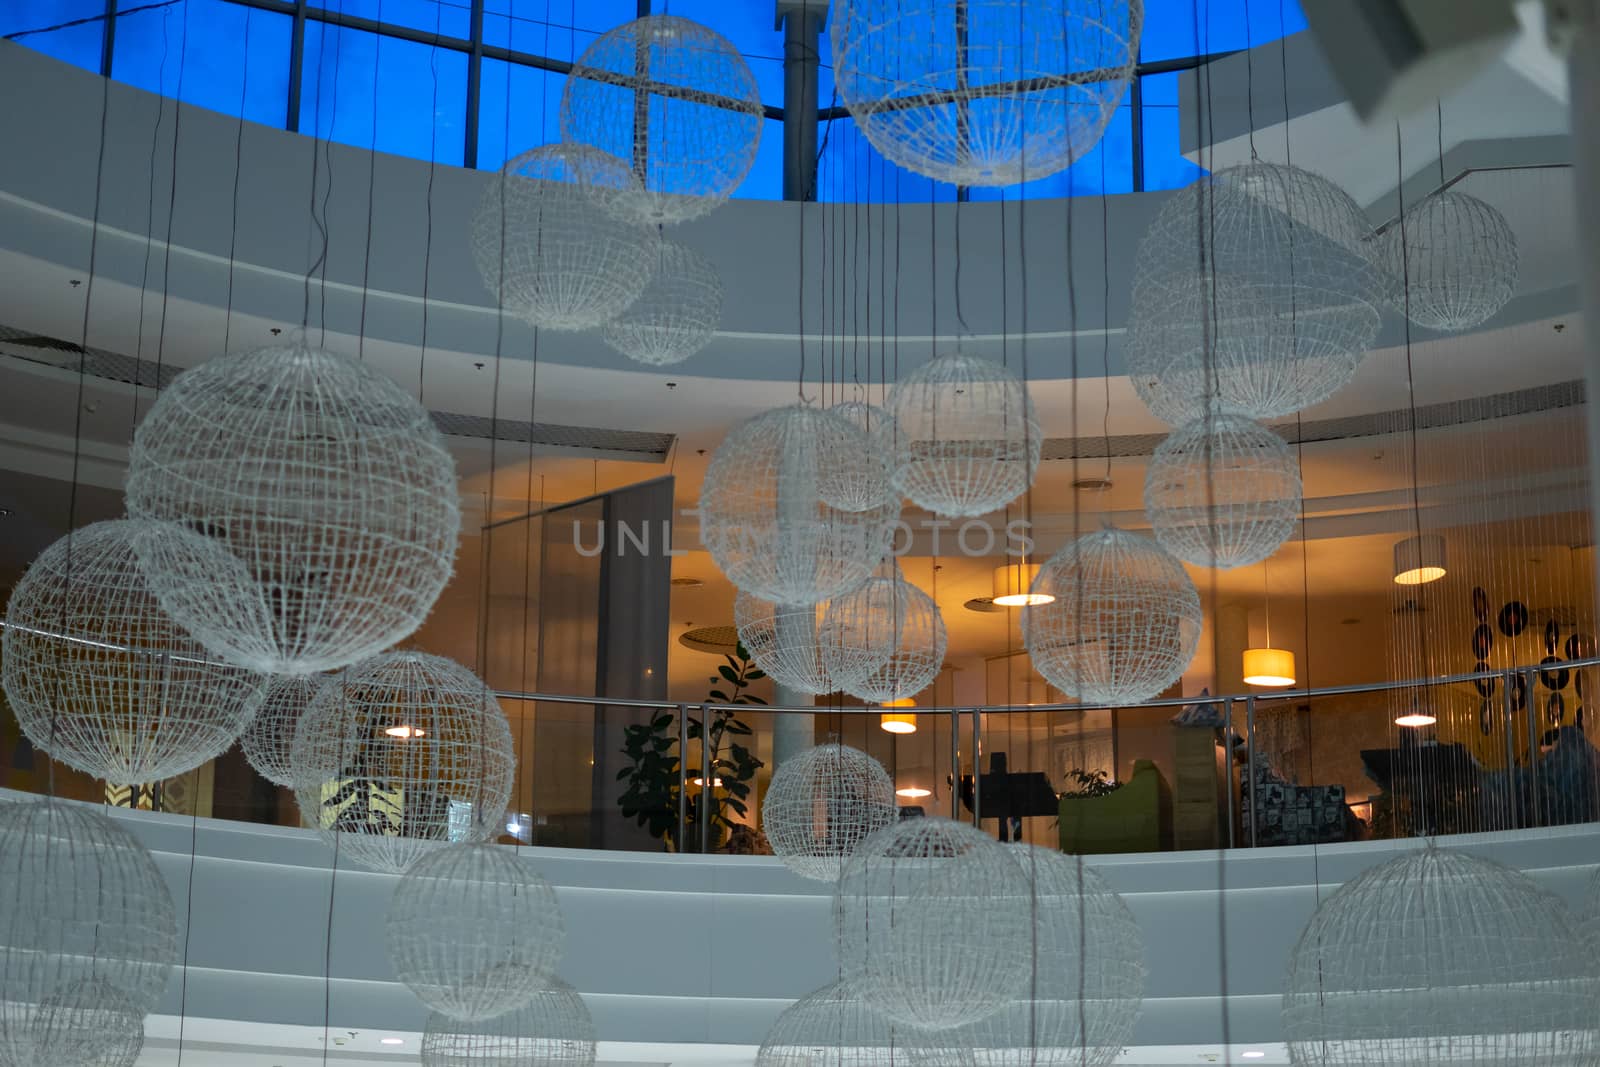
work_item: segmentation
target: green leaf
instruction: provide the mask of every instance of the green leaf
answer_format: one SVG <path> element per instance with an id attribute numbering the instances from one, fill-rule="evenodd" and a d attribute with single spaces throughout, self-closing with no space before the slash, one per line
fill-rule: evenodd
<path id="1" fill-rule="evenodd" d="M 722 678 L 731 683 L 737 686 L 740 682 L 740 677 L 737 671 L 728 666 L 720 666 L 718 669 Z"/>

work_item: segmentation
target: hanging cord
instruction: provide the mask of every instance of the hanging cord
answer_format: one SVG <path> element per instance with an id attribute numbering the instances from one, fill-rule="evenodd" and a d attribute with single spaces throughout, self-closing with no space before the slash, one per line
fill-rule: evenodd
<path id="1" fill-rule="evenodd" d="M 364 363 L 365 355 L 367 313 L 370 293 L 370 273 L 375 211 L 375 183 L 377 152 L 378 109 L 375 104 L 370 128 L 369 175 L 367 190 L 368 203 L 363 257 L 362 280 L 357 337 L 357 358 Z M 380 0 L 377 13 L 378 31 L 376 35 L 372 92 L 374 101 L 381 99 L 380 88 L 381 54 L 384 40 L 382 4 Z M 426 302 L 424 298 L 424 314 L 426 314 Z M 430 189 L 432 179 L 430 167 Z M 435 77 L 435 93 L 437 84 Z"/>
<path id="2" fill-rule="evenodd" d="M 159 392 L 161 376 L 164 365 L 164 349 L 169 295 L 172 243 L 177 196 L 183 89 L 186 71 L 189 6 L 185 4 L 179 47 L 178 81 L 174 103 L 173 135 L 170 165 L 170 182 L 163 271 L 163 281 L 156 353 L 155 389 Z M 134 395 L 136 408 L 138 375 L 135 371 Z M 154 180 L 152 168 L 152 186 Z M 141 298 L 141 315 L 143 302 Z"/>
<path id="3" fill-rule="evenodd" d="M 250 38 L 254 20 L 254 10 L 247 10 L 243 42 L 245 60 L 242 72 L 234 155 L 235 171 L 232 184 L 230 229 L 223 350 L 224 355 L 231 350 L 231 335 L 237 252 L 239 207 L 242 170 L 242 148 L 245 125 L 245 113 L 248 89 L 249 58 L 251 54 Z M 158 378 L 157 389 L 161 385 Z"/>
<path id="4" fill-rule="evenodd" d="M 302 339 L 309 343 L 310 292 L 312 279 L 320 269 L 322 273 L 319 288 L 321 337 L 319 343 L 325 345 L 327 284 L 326 268 L 329 252 L 329 231 L 326 220 L 327 206 L 331 199 L 334 178 L 331 147 L 337 120 L 340 69 L 342 65 L 343 0 L 339 0 L 338 12 L 339 24 L 321 22 L 316 84 L 316 101 L 313 114 L 311 181 L 309 203 L 310 220 L 320 243 L 320 249 L 308 267 L 303 286 Z M 326 65 L 326 52 L 331 35 L 335 42 L 332 81 L 333 101 L 330 112 L 327 138 L 320 137 L 322 106 L 323 72 Z M 322 163 L 326 162 L 327 178 L 320 217 L 317 206 L 317 193 Z"/>
<path id="5" fill-rule="evenodd" d="M 1436 97 L 1437 141 L 1437 149 L 1440 189 L 1442 190 L 1446 183 L 1445 158 L 1443 132 L 1442 99 Z"/>
<path id="6" fill-rule="evenodd" d="M 150 271 L 154 245 L 156 189 L 155 173 L 161 130 L 169 97 L 157 92 L 156 97 L 157 110 L 152 129 L 148 163 L 147 234 L 141 275 L 135 351 L 136 368 L 143 362 L 144 353 L 145 323 Z M 163 13 L 161 32 L 162 51 L 156 83 L 159 88 L 164 88 L 169 49 L 166 19 L 171 16 L 169 11 Z M 139 418 L 139 393 L 140 375 L 135 369 L 130 402 L 130 441 Z M 171 230 L 169 214 L 168 238 Z M 159 389 L 159 373 L 155 385 Z M 170 264 L 170 243 L 167 257 Z M 167 284 L 164 276 L 163 287 Z"/>

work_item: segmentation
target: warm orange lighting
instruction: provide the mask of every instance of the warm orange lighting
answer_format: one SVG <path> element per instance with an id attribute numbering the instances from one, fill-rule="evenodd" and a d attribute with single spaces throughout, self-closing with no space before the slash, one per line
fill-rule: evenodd
<path id="1" fill-rule="evenodd" d="M 899 797 L 911 799 L 918 799 L 925 798 L 932 795 L 931 790 L 918 787 L 907 787 L 895 790 L 895 795 Z"/>
<path id="2" fill-rule="evenodd" d="M 1040 570 L 1038 564 L 1010 563 L 994 569 L 992 581 L 993 603 L 1007 607 L 1022 606 L 1035 606 L 1053 602 L 1055 598 L 1052 594 L 1031 592 L 1031 587 Z"/>
<path id="3" fill-rule="evenodd" d="M 1273 648 L 1252 648 L 1244 650 L 1242 658 L 1243 680 L 1246 684 L 1264 687 L 1287 687 L 1295 684 L 1295 659 L 1293 651 Z"/>
<path id="4" fill-rule="evenodd" d="M 1424 584 L 1441 579 L 1446 575 L 1445 560 L 1445 543 L 1442 535 L 1428 534 L 1404 539 L 1394 546 L 1394 580 L 1396 584 L 1409 585 Z"/>
<path id="5" fill-rule="evenodd" d="M 1416 728 L 1434 725 L 1437 721 L 1436 716 L 1422 712 L 1413 712 L 1408 714 L 1397 717 L 1394 721 L 1397 726 Z"/>
<path id="6" fill-rule="evenodd" d="M 703 786 L 704 782 L 703 777 L 696 777 L 692 779 L 692 784 L 698 787 Z M 723 786 L 723 781 L 719 776 L 712 779 L 714 788 L 719 788 Z"/>
<path id="7" fill-rule="evenodd" d="M 916 706 L 914 698 L 909 697 L 905 697 L 883 702 L 879 706 L 885 708 L 910 708 Z"/>
<path id="8" fill-rule="evenodd" d="M 389 736 L 401 739 L 419 738 L 426 736 L 426 731 L 406 724 L 388 728 L 384 732 Z"/>
<path id="9" fill-rule="evenodd" d="M 880 728 L 887 732 L 899 734 L 910 734 L 916 732 L 917 727 L 915 714 L 905 713 L 888 713 L 880 716 Z"/>

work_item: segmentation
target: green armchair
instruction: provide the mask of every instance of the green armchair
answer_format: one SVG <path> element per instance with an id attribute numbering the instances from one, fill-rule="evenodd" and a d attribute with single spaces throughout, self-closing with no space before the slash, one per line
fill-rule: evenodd
<path id="1" fill-rule="evenodd" d="M 1080 854 L 1129 853 L 1163 851 L 1171 848 L 1170 793 L 1168 784 L 1152 760 L 1137 760 L 1131 778 L 1119 788 L 1105 796 L 1086 798 L 1063 797 L 1059 802 L 1059 841 L 1062 852 Z"/>

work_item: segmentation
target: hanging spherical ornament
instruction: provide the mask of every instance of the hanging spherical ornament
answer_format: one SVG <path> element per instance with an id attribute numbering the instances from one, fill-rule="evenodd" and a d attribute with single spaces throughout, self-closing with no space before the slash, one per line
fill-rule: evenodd
<path id="1" fill-rule="evenodd" d="M 638 192 L 637 183 L 624 162 L 586 145 L 558 144 L 537 147 L 508 161 L 485 190 L 472 219 L 471 251 L 483 283 L 502 309 L 537 327 L 570 332 L 602 326 L 638 300 L 655 274 L 660 240 L 657 231 L 618 219 L 611 209 L 618 201 Z"/>
<path id="2" fill-rule="evenodd" d="M 954 352 L 942 355 L 912 372 L 895 384 L 887 405 L 894 431 L 894 484 L 917 505 L 943 516 L 980 516 L 1004 507 L 1032 486 L 1042 451 L 1042 435 L 1026 385 L 1004 366 L 994 361 Z"/>
<path id="3" fill-rule="evenodd" d="M 755 1067 L 975 1067 L 974 1050 L 964 1042 L 962 1030 L 933 1031 L 894 1021 L 870 1007 L 849 982 L 836 982 L 805 996 L 786 1009 L 772 1025 L 758 1053 Z"/>
<path id="4" fill-rule="evenodd" d="M 423 1067 L 590 1067 L 596 1063 L 596 1036 L 593 1022 L 585 1002 L 563 981 L 551 977 L 544 987 L 522 1006 L 510 1012 L 482 1021 L 461 1021 L 436 1012 L 430 1014 L 422 1040 L 420 1058 Z"/>
<path id="5" fill-rule="evenodd" d="M 1105 529 L 1069 543 L 1048 560 L 1033 583 L 1031 590 L 1055 596 L 1053 602 L 1022 608 L 1021 626 L 1024 643 L 1035 669 L 1062 692 L 1087 704 L 1122 706 L 1153 699 L 1181 678 L 1196 650 L 1202 624 L 1200 597 L 1181 564 L 1150 538 L 1115 529 Z"/>
<path id="6" fill-rule="evenodd" d="M 643 188 L 615 201 L 613 206 L 625 220 L 651 226 L 675 224 L 707 214 L 735 193 L 754 163 L 765 118 L 757 80 L 737 48 L 719 33 L 687 18 L 650 14 L 600 35 L 582 54 L 566 79 L 559 116 L 563 140 L 594 146 L 630 163 Z"/>
<path id="7" fill-rule="evenodd" d="M 838 743 L 818 745 L 778 765 L 762 805 L 762 826 L 775 854 L 792 870 L 806 878 L 828 882 L 837 881 L 844 861 L 873 833 L 896 822 L 898 813 L 892 780 L 879 762 L 864 752 Z"/>
<path id="8" fill-rule="evenodd" d="M 148 586 L 135 549 L 140 540 L 176 537 L 184 532 L 167 524 L 115 519 L 80 528 L 47 548 L 18 581 L 8 605 L 3 640 L 5 693 L 24 733 L 36 747 L 66 764 L 117 786 L 152 783 L 184 773 L 224 753 L 256 714 L 264 692 L 265 678 L 221 660 L 169 617 Z M 202 543 L 196 562 L 202 564 L 222 550 Z"/>
<path id="9" fill-rule="evenodd" d="M 979 1050 L 980 1062 L 991 1067 L 1105 1067 L 1116 1060 L 1123 1048 L 1131 1044 L 1145 989 L 1144 940 L 1139 925 L 1119 895 L 1080 857 L 1065 855 L 1053 848 L 1022 846 L 1013 852 L 1030 884 L 1035 928 L 1031 955 L 1024 954 L 1020 962 L 1032 979 L 1019 998 L 961 1030 L 963 1038 Z"/>
<path id="10" fill-rule="evenodd" d="M 1272 556 L 1292 533 L 1300 512 L 1302 486 L 1296 456 L 1281 436 L 1246 417 L 1229 413 L 1203 415 L 1175 431 L 1157 447 L 1147 470 L 1144 493 L 1145 510 L 1160 546 L 1186 563 L 1218 569 L 1231 569 L 1257 563 Z"/>
<path id="11" fill-rule="evenodd" d="M 217 357 L 180 375 L 160 396 L 135 433 L 126 492 L 130 514 L 184 525 L 192 535 L 139 538 L 136 546 L 151 588 L 174 619 L 219 656 L 265 674 L 305 674 L 336 669 L 382 651 L 412 634 L 428 615 L 451 575 L 461 521 L 454 462 L 427 410 L 395 382 L 357 359 L 295 344 Z M 192 544 L 209 539 L 227 551 L 209 561 Z"/>
<path id="12" fill-rule="evenodd" d="M 328 678 L 324 675 L 281 675 L 270 678 L 259 712 L 239 737 L 240 746 L 249 763 L 261 776 L 276 785 L 292 788 L 294 784 L 291 751 L 296 729 L 303 714 Z"/>
<path id="13" fill-rule="evenodd" d="M 13 1053 L 13 1063 L 57 1067 L 90 1064 L 123 1050 L 164 991 L 177 954 L 176 915 L 169 888 L 148 851 L 113 821 L 88 806 L 55 798 L 6 804 L 0 822 L 0 867 L 7 890 L 0 896 L 0 1048 Z M 19 1049 L 29 1049 L 41 1059 L 14 1058 Z"/>
<path id="14" fill-rule="evenodd" d="M 741 591 L 735 596 L 734 615 L 739 641 L 759 668 L 781 686 L 813 695 L 829 693 L 835 690 L 823 666 L 818 638 L 818 628 L 825 609 L 823 604 L 793 606 L 774 604 Z"/>
<path id="15" fill-rule="evenodd" d="M 834 75 L 839 95 L 872 145 L 893 163 L 936 180 L 960 186 L 1005 186 L 1048 176 L 1066 168 L 1098 145 L 1133 76 L 1143 20 L 1142 0 L 836 0 L 830 20 Z"/>
<path id="16" fill-rule="evenodd" d="M 291 750 L 297 800 L 304 822 L 320 831 L 340 855 L 377 870 L 401 874 L 426 852 L 444 843 L 482 841 L 495 835 L 510 801 L 515 767 L 511 736 L 504 713 L 486 684 L 452 660 L 410 651 L 385 653 L 355 666 L 324 686 L 303 716 Z"/>
<path id="17" fill-rule="evenodd" d="M 701 350 L 712 340 L 722 318 L 723 287 L 715 267 L 707 257 L 681 244 L 663 239 L 658 242 L 658 266 L 653 278 L 635 301 L 600 329 L 602 338 L 614 349 L 638 363 L 660 366 L 680 363 Z"/>
<path id="18" fill-rule="evenodd" d="M 946 628 L 939 609 L 928 595 L 901 578 L 896 567 L 892 575 L 870 577 L 854 590 L 829 602 L 819 633 L 823 664 L 831 680 L 842 690 L 867 702 L 882 703 L 913 697 L 933 683 L 943 665 L 947 642 Z"/>
<path id="19" fill-rule="evenodd" d="M 1022 992 L 1030 973 L 1017 962 L 1028 958 L 1032 937 L 1031 900 L 1027 881 L 1009 849 L 970 825 L 939 818 L 904 819 L 871 835 L 845 862 L 835 894 L 836 950 L 843 973 L 869 1005 L 899 1023 L 942 1030 L 970 1023 L 995 1011 Z"/>
<path id="20" fill-rule="evenodd" d="M 1363 872 L 1322 901 L 1291 954 L 1283 995 L 1283 1030 L 1293 1063 L 1312 1065 L 1526 1065 L 1530 1067 L 1576 1067 L 1600 1062 L 1600 1037 L 1594 1018 L 1596 984 L 1592 947 L 1584 942 L 1564 903 L 1521 873 L 1481 857 L 1431 846 L 1413 851 Z"/>
<path id="21" fill-rule="evenodd" d="M 859 429 L 866 439 L 870 457 L 882 457 L 877 461 L 864 461 L 863 457 L 841 456 L 825 456 L 819 475 L 818 490 L 823 502 L 845 511 L 867 511 L 882 506 L 898 493 L 893 484 L 892 460 L 894 444 L 894 431 L 887 412 L 875 405 L 858 401 L 849 401 L 830 407 L 829 411 Z"/>
<path id="22" fill-rule="evenodd" d="M 1125 355 L 1132 384 L 1153 413 L 1176 427 L 1210 411 L 1226 410 L 1261 419 L 1287 415 L 1321 402 L 1348 384 L 1378 334 L 1382 288 L 1379 273 L 1367 257 L 1365 219 L 1349 196 L 1329 181 L 1292 166 L 1253 162 L 1208 175 L 1169 198 L 1147 230 L 1137 252 Z"/>
<path id="23" fill-rule="evenodd" d="M 765 412 L 737 426 L 715 451 L 708 466 L 701 493 L 701 538 L 717 565 L 738 588 L 766 600 L 789 605 L 814 604 L 846 592 L 862 582 L 889 551 L 899 513 L 898 498 L 866 511 L 846 511 L 827 505 L 820 496 L 819 482 L 835 463 L 856 463 L 870 471 L 882 464 L 882 457 L 871 453 L 861 430 L 828 411 L 793 405 Z"/>
<path id="24" fill-rule="evenodd" d="M 396 888 L 385 921 L 386 947 L 396 975 L 427 1007 L 458 1020 L 485 1020 L 520 1007 L 547 985 L 565 946 L 565 928 L 554 888 L 514 851 L 500 846 L 473 843 L 442 848 L 422 857 L 405 872 Z"/>
<path id="25" fill-rule="evenodd" d="M 1391 225 L 1378 239 L 1377 255 L 1385 274 L 1388 303 L 1415 324 L 1435 331 L 1458 332 L 1482 326 L 1509 303 L 1515 292 L 1519 271 L 1517 236 L 1504 216 L 1490 204 L 1465 194 L 1447 190 L 1432 194 L 1409 209 L 1401 222 Z"/>

